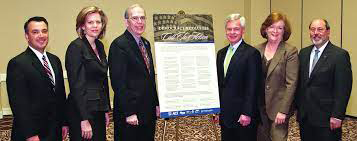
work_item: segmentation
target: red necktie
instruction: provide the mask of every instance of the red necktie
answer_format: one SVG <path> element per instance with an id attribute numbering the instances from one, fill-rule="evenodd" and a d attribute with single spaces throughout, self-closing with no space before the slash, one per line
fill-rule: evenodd
<path id="1" fill-rule="evenodd" d="M 141 52 L 142 56 L 143 57 L 147 68 L 150 73 L 150 64 L 148 54 L 145 47 L 144 46 L 142 40 L 140 40 L 138 46 L 139 44 L 139 48 Z"/>

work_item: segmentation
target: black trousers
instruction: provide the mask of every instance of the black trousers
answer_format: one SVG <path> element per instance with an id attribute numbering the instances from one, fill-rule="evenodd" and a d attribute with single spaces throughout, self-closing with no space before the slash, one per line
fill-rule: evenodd
<path id="1" fill-rule="evenodd" d="M 300 136 L 302 141 L 340 141 L 342 136 L 342 129 L 340 128 L 332 130 L 328 127 L 321 127 L 313 125 L 307 121 L 305 120 L 304 120 L 299 123 L 300 129 Z"/>
<path id="2" fill-rule="evenodd" d="M 43 141 L 62 141 L 62 126 L 56 121 L 52 121 L 54 122 L 47 122 L 47 124 L 45 129 L 40 129 L 40 131 L 38 135 L 40 140 Z M 16 125 L 13 125 L 12 131 L 11 134 L 11 141 L 25 141 L 26 139 L 26 137 L 19 132 L 18 133 L 19 129 L 17 129 Z M 55 119 L 55 117 L 52 118 Z M 45 130 L 47 131 L 44 131 Z"/>
<path id="3" fill-rule="evenodd" d="M 253 122 L 247 126 L 241 126 L 234 128 L 229 128 L 222 124 L 221 127 L 221 135 L 222 141 L 256 141 L 257 139 L 257 124 Z"/>
<path id="4" fill-rule="evenodd" d="M 154 141 L 155 135 L 156 120 L 155 120 L 150 123 L 145 124 L 141 125 L 131 125 L 127 123 L 126 123 L 125 119 L 120 119 L 119 121 L 115 121 L 114 124 L 114 141 Z"/>
<path id="5" fill-rule="evenodd" d="M 93 112 L 92 115 L 93 119 L 89 119 L 90 125 L 91 123 L 92 133 L 92 139 L 88 141 L 106 141 L 106 133 L 105 116 L 105 112 Z M 84 141 L 86 140 L 82 138 L 81 125 L 80 127 L 81 121 L 78 114 L 78 116 L 74 116 L 74 115 L 70 117 L 69 118 L 69 135 L 70 141 Z"/>

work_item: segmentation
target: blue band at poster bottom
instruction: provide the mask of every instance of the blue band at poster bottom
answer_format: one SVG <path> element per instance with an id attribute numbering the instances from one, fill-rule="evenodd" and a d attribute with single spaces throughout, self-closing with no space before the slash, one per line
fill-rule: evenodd
<path id="1" fill-rule="evenodd" d="M 178 111 L 162 112 L 160 114 L 160 118 L 170 118 L 182 116 L 192 116 L 196 115 L 211 114 L 219 113 L 220 112 L 220 108 L 209 108 L 207 109 L 200 109 L 186 110 Z"/>

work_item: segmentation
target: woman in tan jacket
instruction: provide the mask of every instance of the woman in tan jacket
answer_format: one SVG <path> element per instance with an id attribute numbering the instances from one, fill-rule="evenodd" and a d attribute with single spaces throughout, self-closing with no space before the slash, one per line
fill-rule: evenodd
<path id="1" fill-rule="evenodd" d="M 262 64 L 264 80 L 264 95 L 260 96 L 259 108 L 262 121 L 258 128 L 258 141 L 287 141 L 289 119 L 292 114 L 292 104 L 297 83 L 298 73 L 298 51 L 295 47 L 290 45 L 285 42 L 289 39 L 291 32 L 290 25 L 285 15 L 273 11 L 266 19 L 262 25 L 260 31 L 262 36 L 268 40 L 256 47 L 260 51 L 262 58 Z"/>

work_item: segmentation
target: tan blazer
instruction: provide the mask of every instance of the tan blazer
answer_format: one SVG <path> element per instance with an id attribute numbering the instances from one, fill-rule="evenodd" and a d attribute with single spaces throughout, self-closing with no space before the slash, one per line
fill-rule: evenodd
<path id="1" fill-rule="evenodd" d="M 284 42 L 281 42 L 267 70 L 267 75 L 264 80 L 264 84 L 265 100 L 265 104 L 263 103 L 259 106 L 261 110 L 265 109 L 268 116 L 271 120 L 275 119 L 278 112 L 284 113 L 288 115 L 292 112 L 292 103 L 297 85 L 299 64 L 298 59 L 298 51 L 295 47 L 288 44 Z M 266 42 L 255 47 L 261 52 L 262 59 L 264 56 L 265 48 L 267 42 Z"/>

